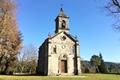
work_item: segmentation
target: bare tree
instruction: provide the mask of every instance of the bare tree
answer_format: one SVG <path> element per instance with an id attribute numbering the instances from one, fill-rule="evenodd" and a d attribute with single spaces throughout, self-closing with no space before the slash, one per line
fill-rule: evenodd
<path id="1" fill-rule="evenodd" d="M 117 21 L 113 24 L 114 28 L 120 31 L 120 0 L 109 0 L 105 3 L 107 3 L 105 6 L 105 8 L 109 11 L 107 12 L 111 13 L 112 17 L 113 15 L 114 17 L 116 20 Z"/>
<path id="2" fill-rule="evenodd" d="M 37 48 L 33 46 L 35 45 L 31 44 L 27 45 L 29 46 L 24 46 L 19 56 L 18 57 L 19 59 L 17 67 L 18 71 L 18 72 L 25 73 L 35 73 L 37 64 Z"/>
<path id="3" fill-rule="evenodd" d="M 9 67 L 13 67 L 12 66 L 14 62 L 17 58 L 17 54 L 19 54 L 19 49 L 20 51 L 22 39 L 21 38 L 21 34 L 18 29 L 17 21 L 16 16 L 16 5 L 14 0 L 0 0 L 0 72 L 2 72 L 6 74 Z"/>

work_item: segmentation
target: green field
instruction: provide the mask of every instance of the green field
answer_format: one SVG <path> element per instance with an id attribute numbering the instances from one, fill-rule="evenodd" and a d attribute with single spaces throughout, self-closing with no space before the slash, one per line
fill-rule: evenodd
<path id="1" fill-rule="evenodd" d="M 57 77 L 53 76 L 12 76 L 0 75 L 0 80 L 120 80 L 120 75 L 106 74 L 83 74 L 79 76 L 55 76 Z"/>

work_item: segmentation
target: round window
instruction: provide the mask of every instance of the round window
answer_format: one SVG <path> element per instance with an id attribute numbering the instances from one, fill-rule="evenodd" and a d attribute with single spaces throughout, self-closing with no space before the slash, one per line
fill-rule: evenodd
<path id="1" fill-rule="evenodd" d="M 63 36 L 62 35 L 61 40 L 66 40 L 66 38 L 67 37 Z"/>

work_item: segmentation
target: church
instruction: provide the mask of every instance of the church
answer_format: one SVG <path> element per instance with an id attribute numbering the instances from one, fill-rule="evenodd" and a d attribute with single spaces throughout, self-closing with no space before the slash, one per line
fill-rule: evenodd
<path id="1" fill-rule="evenodd" d="M 38 60 L 37 73 L 43 75 L 53 75 L 57 76 L 62 75 L 77 75 L 81 74 L 81 70 L 80 57 L 80 46 L 79 42 L 76 37 L 72 36 L 69 31 L 69 17 L 66 15 L 65 14 L 62 8 L 61 8 L 59 13 L 55 20 L 55 34 L 53 35 L 48 35 L 48 39 L 47 37 L 40 47 L 39 50 Z"/>

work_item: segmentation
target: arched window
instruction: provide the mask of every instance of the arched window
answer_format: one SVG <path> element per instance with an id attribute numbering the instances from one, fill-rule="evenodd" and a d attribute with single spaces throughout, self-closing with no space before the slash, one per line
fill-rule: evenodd
<path id="1" fill-rule="evenodd" d="M 62 28 L 64 29 L 66 25 L 66 24 L 65 20 L 62 20 Z"/>
<path id="2" fill-rule="evenodd" d="M 75 46 L 72 46 L 72 50 L 71 48 L 72 51 L 72 54 L 75 54 Z"/>
<path id="3" fill-rule="evenodd" d="M 57 51 L 56 50 L 56 46 L 53 47 L 53 52 L 56 53 Z"/>

